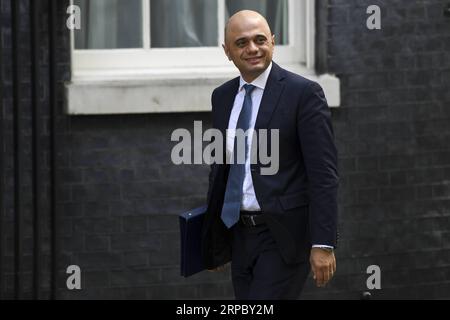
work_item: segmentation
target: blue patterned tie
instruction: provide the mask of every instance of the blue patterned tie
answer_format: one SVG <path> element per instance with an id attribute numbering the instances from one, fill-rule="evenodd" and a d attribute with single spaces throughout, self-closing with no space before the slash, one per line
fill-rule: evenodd
<path id="1" fill-rule="evenodd" d="M 225 225 L 230 228 L 236 224 L 239 220 L 243 189 L 243 184 L 245 176 L 245 164 L 238 163 L 236 155 L 237 155 L 237 139 L 235 136 L 234 143 L 234 150 L 232 156 L 234 160 L 230 167 L 229 175 L 225 195 L 223 208 L 222 209 L 221 218 Z M 249 129 L 252 112 L 252 100 L 251 95 L 256 86 L 245 84 L 244 88 L 246 92 L 243 105 L 237 124 L 236 129 L 241 129 L 245 132 Z M 245 159 L 247 159 L 248 143 L 246 136 L 245 143 Z"/>

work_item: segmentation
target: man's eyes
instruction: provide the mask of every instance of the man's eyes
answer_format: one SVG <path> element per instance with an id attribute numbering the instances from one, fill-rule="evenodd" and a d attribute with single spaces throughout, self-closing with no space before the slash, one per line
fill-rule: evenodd
<path id="1" fill-rule="evenodd" d="M 256 44 L 261 45 L 265 44 L 266 42 L 266 38 L 262 37 L 261 38 L 257 38 L 255 41 Z M 248 43 L 248 41 L 239 41 L 235 44 L 240 48 L 241 48 L 245 47 Z"/>

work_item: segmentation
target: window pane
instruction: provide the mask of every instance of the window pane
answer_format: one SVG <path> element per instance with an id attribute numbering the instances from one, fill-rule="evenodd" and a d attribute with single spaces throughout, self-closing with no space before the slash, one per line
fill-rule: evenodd
<path id="1" fill-rule="evenodd" d="M 156 48 L 193 47 L 218 46 L 218 23 L 217 19 L 218 5 L 217 1 L 211 0 L 151 0 L 151 47 Z"/>
<path id="2" fill-rule="evenodd" d="M 104 49 L 127 48 L 143 48 L 142 33 L 142 0 L 74 0 L 74 4 L 79 6 L 81 10 L 81 30 L 75 30 L 75 49 Z"/>
<path id="3" fill-rule="evenodd" d="M 289 18 L 288 17 L 288 0 L 226 0 L 226 20 L 235 13 L 241 10 L 253 10 L 258 12 L 265 16 L 273 33 L 275 36 L 276 44 L 287 45 L 288 41 Z"/>

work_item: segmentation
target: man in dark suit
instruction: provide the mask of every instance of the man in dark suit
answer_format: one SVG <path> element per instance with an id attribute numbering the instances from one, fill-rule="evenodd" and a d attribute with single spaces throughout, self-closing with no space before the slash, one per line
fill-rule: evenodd
<path id="1" fill-rule="evenodd" d="M 322 90 L 318 84 L 283 69 L 272 61 L 275 42 L 267 22 L 264 17 L 253 11 L 241 11 L 231 17 L 227 24 L 224 48 L 226 54 L 239 70 L 242 76 L 232 80 L 215 89 L 212 95 L 213 127 L 220 130 L 224 138 L 224 159 L 232 155 L 237 146 L 234 129 L 255 130 L 256 136 L 250 135 L 245 144 L 245 163 L 226 161 L 222 164 L 212 164 L 209 178 L 208 207 L 204 222 L 202 237 L 204 259 L 207 269 L 221 272 L 230 260 L 236 299 L 298 299 L 311 268 L 317 286 L 324 287 L 336 271 L 335 249 L 337 240 L 337 190 L 338 186 L 337 155 L 331 121 L 331 114 Z M 279 130 L 279 171 L 273 175 L 262 175 L 263 166 L 259 158 L 253 163 L 250 154 L 253 139 L 258 138 L 260 129 Z M 269 138 L 269 151 L 273 147 Z"/>

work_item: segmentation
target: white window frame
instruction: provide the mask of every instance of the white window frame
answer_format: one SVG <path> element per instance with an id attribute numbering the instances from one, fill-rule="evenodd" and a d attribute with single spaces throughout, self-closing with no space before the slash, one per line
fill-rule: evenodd
<path id="1" fill-rule="evenodd" d="M 221 47 L 185 48 L 150 48 L 150 0 L 142 0 L 143 16 L 143 49 L 74 50 L 74 32 L 71 30 L 71 53 L 72 81 L 67 84 L 67 113 L 72 114 L 110 114 L 176 112 L 210 111 L 210 94 L 215 87 L 237 75 L 237 70 L 232 63 L 227 60 Z M 285 68 L 320 82 L 314 73 L 315 41 L 315 0 L 289 0 L 289 45 L 277 45 L 275 49 L 274 60 Z M 339 86 L 338 79 L 328 76 L 321 80 L 330 105 L 337 107 L 340 103 L 339 92 L 333 89 L 331 104 L 327 88 Z M 223 43 L 224 18 L 219 19 L 219 42 Z M 219 0 L 218 15 L 225 15 L 225 0 Z"/>

